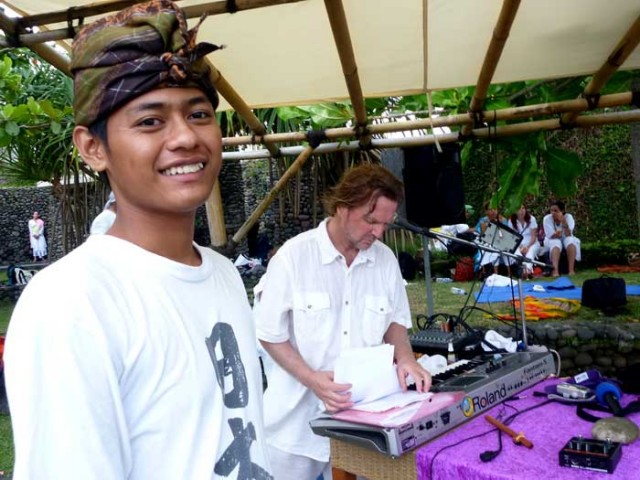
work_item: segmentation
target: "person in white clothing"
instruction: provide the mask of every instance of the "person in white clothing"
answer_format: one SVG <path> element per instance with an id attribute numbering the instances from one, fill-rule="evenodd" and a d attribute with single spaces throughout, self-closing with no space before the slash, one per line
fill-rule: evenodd
<path id="1" fill-rule="evenodd" d="M 330 216 L 315 229 L 302 233 L 286 242 L 271 260 L 258 290 L 259 297 L 254 307 L 258 336 L 263 347 L 274 361 L 268 372 L 268 386 L 264 396 L 266 430 L 274 476 L 279 480 L 315 480 L 321 473 L 326 480 L 331 478 L 329 439 L 312 433 L 308 422 L 325 410 L 332 412 L 352 407 L 348 384 L 338 384 L 333 381 L 334 362 L 342 350 L 352 347 L 376 346 L 385 342 L 394 345 L 397 370 L 401 385 L 405 388 L 408 374 L 415 378 L 417 391 L 428 391 L 432 377 L 416 362 L 406 332 L 412 325 L 407 295 L 397 260 L 390 249 L 379 241 L 403 197 L 402 183 L 381 165 L 360 165 L 347 172 L 325 198 L 325 209 Z"/>
<path id="2" fill-rule="evenodd" d="M 33 260 L 35 262 L 40 260 L 44 260 L 47 255 L 47 245 L 44 233 L 45 233 L 45 224 L 38 212 L 33 212 L 32 218 L 28 221 L 28 225 L 30 241 L 30 245 L 32 250 Z"/>
<path id="3" fill-rule="evenodd" d="M 556 277 L 559 276 L 559 262 L 562 250 L 566 250 L 568 269 L 568 275 L 574 275 L 575 262 L 581 260 L 581 255 L 580 240 L 574 236 L 575 221 L 572 215 L 565 212 L 565 204 L 561 201 L 556 201 L 551 204 L 550 213 L 545 216 L 543 220 L 543 226 L 545 235 L 544 246 L 545 250 L 548 250 L 553 269 L 552 276 Z"/>
<path id="4" fill-rule="evenodd" d="M 134 6 L 84 27 L 74 39 L 71 66 L 74 77 L 74 142 L 83 160 L 95 171 L 105 175 L 118 200 L 118 214 L 107 234 L 90 236 L 86 242 L 33 278 L 22 293 L 9 323 L 4 360 L 15 447 L 14 479 L 150 480 L 207 479 L 272 480 L 262 418 L 262 386 L 252 314 L 240 276 L 228 258 L 193 243 L 196 210 L 210 195 L 221 167 L 221 132 L 216 120 L 217 95 L 203 57 L 212 47 L 195 43 L 196 28 L 188 31 L 186 15 L 172 1 L 158 0 Z"/>
<path id="5" fill-rule="evenodd" d="M 536 218 L 528 211 L 527 207 L 523 204 L 516 213 L 512 214 L 509 220 L 509 226 L 522 235 L 522 239 L 517 249 L 514 253 L 517 255 L 523 256 L 531 260 L 535 260 L 538 254 L 540 247 L 538 240 L 538 226 Z M 533 264 L 525 261 L 522 265 L 522 278 L 531 278 L 533 274 Z"/>
<path id="6" fill-rule="evenodd" d="M 114 222 L 116 217 L 117 206 L 115 196 L 111 191 L 101 213 L 96 216 L 93 221 L 90 228 L 90 234 L 105 234 L 110 229 Z"/>

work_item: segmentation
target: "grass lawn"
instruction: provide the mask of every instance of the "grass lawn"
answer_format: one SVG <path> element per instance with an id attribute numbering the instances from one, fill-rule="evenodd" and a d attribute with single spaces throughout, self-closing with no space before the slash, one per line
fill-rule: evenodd
<path id="1" fill-rule="evenodd" d="M 13 465 L 13 457 L 14 453 L 12 439 L 12 434 L 10 418 L 9 416 L 0 415 L 0 472 L 11 472 Z M 6 332 L 13 307 L 12 303 L 0 303 L 0 336 L 3 336 Z"/>
<path id="2" fill-rule="evenodd" d="M 433 289 L 434 313 L 442 313 L 457 316 L 467 297 L 451 293 L 451 287 L 455 286 L 464 289 L 468 292 L 471 287 L 471 282 L 456 282 L 454 283 L 432 283 Z M 0 471 L 11 473 L 13 462 L 13 450 L 10 417 L 0 416 Z M 409 284 L 407 288 L 413 319 L 419 314 L 427 315 L 426 288 L 424 280 L 417 280 Z M 640 321 L 640 297 L 630 296 L 628 300 L 627 312 L 616 317 L 620 322 Z M 0 303 L 0 335 L 5 334 L 13 306 L 7 303 Z M 473 311 L 467 320 L 471 325 L 487 327 L 496 322 L 495 320 L 487 319 L 483 313 Z M 568 318 L 575 320 L 583 320 L 594 319 L 601 315 L 599 311 L 583 307 L 575 314 Z M 577 286 L 581 286 L 585 279 L 599 277 L 600 273 L 594 270 L 579 272 L 570 280 Z M 612 276 L 624 278 L 627 284 L 640 284 L 640 272 L 631 274 L 616 274 Z M 479 304 L 482 308 L 492 311 L 504 312 L 506 308 L 506 303 L 497 303 L 495 304 Z M 552 282 L 552 278 L 541 278 L 530 281 L 536 283 Z M 476 284 L 474 292 L 478 291 L 480 285 Z"/>
<path id="3" fill-rule="evenodd" d="M 458 315 L 466 300 L 466 296 L 451 293 L 451 286 L 462 288 L 468 293 L 473 282 L 453 282 L 451 283 L 432 283 L 433 288 L 432 292 L 434 308 L 434 313 L 443 313 L 449 315 Z M 427 315 L 426 286 L 424 280 L 417 280 L 409 284 L 407 288 L 412 314 L 415 322 L 416 315 L 420 314 Z M 640 321 L 640 296 L 629 296 L 626 312 L 615 316 L 620 322 L 635 322 Z M 474 326 L 490 327 L 498 322 L 489 318 L 481 311 L 472 311 L 466 321 Z M 579 311 L 567 318 L 574 320 L 587 320 L 596 319 L 603 314 L 599 311 L 584 307 L 581 307 Z M 582 286 L 584 280 L 598 277 L 602 274 L 594 270 L 578 271 L 575 276 L 569 278 L 577 286 Z M 504 303 L 478 304 L 480 308 L 496 313 L 504 313 L 508 311 L 508 304 Z M 611 276 L 624 278 L 627 285 L 634 284 L 640 284 L 640 273 L 611 274 Z M 548 276 L 522 282 L 526 284 L 530 282 L 544 284 L 556 280 Z M 480 284 L 475 283 L 474 293 L 479 292 Z M 474 297 L 468 303 L 472 306 Z M 516 288 L 516 298 L 518 298 Z"/>

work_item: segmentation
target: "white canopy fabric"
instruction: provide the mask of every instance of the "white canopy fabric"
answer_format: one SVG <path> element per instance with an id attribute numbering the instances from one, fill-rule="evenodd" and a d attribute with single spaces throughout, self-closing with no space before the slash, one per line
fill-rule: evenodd
<path id="1" fill-rule="evenodd" d="M 476 84 L 503 2 L 499 0 L 343 0 L 361 86 L 365 97 L 395 96 Z M 208 56 L 212 62 L 250 107 L 302 105 L 350 98 L 323 0 L 305 0 L 299 2 L 240 11 L 236 13 L 210 16 L 201 27 L 198 40 L 227 45 L 225 49 Z M 596 72 L 640 15 L 640 0 L 522 0 L 491 83 L 496 83 L 575 76 Z M 89 0 L 0 0 L 4 4 L 28 15 L 60 11 L 74 6 L 96 4 Z M 620 69 L 640 69 L 640 52 L 636 48 Z M 183 6 L 211 3 L 204 0 L 187 0 L 178 3 Z M 47 28 L 64 28 L 65 24 L 47 26 Z M 220 108 L 229 108 L 224 101 Z"/>

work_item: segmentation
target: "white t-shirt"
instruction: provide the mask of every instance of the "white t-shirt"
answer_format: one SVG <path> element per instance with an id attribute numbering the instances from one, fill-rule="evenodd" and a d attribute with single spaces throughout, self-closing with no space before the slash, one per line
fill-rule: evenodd
<path id="1" fill-rule="evenodd" d="M 192 267 L 166 259 L 110 235 L 91 236 L 83 245 L 37 275 L 27 286 L 15 308 L 8 331 L 5 355 L 6 381 L 14 431 L 16 460 L 14 479 L 101 479 L 155 480 L 244 478 L 248 470 L 254 478 L 271 478 L 265 451 L 261 404 L 262 383 L 255 346 L 255 334 L 244 286 L 231 262 L 211 250 L 197 246 L 203 260 L 200 266 Z"/>
<path id="2" fill-rule="evenodd" d="M 116 217 L 116 213 L 109 209 L 104 209 L 101 213 L 96 216 L 93 221 L 90 228 L 90 234 L 105 234 L 110 229 L 114 222 Z"/>
<path id="3" fill-rule="evenodd" d="M 325 220 L 315 229 L 303 233 L 285 243 L 270 261 L 259 300 L 254 308 L 258 338 L 273 343 L 290 341 L 313 370 L 333 370 L 334 362 L 342 349 L 379 345 L 392 321 L 410 329 L 412 324 L 407 296 L 397 260 L 390 249 L 381 242 L 375 242 L 369 249 L 359 252 L 349 268 L 329 238 Z M 265 421 L 268 443 L 283 451 L 325 462 L 329 459 L 329 439 L 314 435 L 308 422 L 321 414 L 320 401 L 315 394 L 275 363 L 270 370 L 264 399 Z"/>

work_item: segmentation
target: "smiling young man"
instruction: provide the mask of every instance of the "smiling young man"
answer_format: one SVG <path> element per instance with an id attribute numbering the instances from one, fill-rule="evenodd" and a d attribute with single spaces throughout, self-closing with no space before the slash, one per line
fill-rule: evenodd
<path id="1" fill-rule="evenodd" d="M 16 460 L 13 479 L 194 479 L 233 478 L 272 479 L 263 441 L 260 370 L 255 347 L 255 334 L 244 286 L 232 263 L 212 250 L 193 244 L 195 211 L 209 196 L 221 167 L 221 133 L 215 118 L 217 98 L 202 57 L 216 47 L 194 42 L 197 29 L 187 30 L 184 13 L 172 2 L 161 0 L 135 6 L 84 28 L 74 40 L 71 64 L 75 89 L 75 143 L 84 161 L 96 171 L 105 173 L 118 201 L 118 214 L 106 235 L 93 235 L 81 246 L 36 276 L 23 293 L 11 318 L 5 354 L 6 378 L 14 435 Z"/>
<path id="2" fill-rule="evenodd" d="M 403 184 L 382 166 L 366 164 L 348 171 L 325 199 L 325 209 L 330 216 L 315 229 L 303 233 L 285 243 L 270 261 L 268 269 L 257 288 L 258 300 L 254 311 L 260 343 L 276 363 L 268 370 L 268 387 L 265 393 L 265 423 L 274 477 L 279 480 L 314 480 L 322 473 L 326 480 L 331 478 L 328 438 L 314 435 L 308 423 L 324 409 L 334 412 L 352 406 L 347 384 L 338 384 L 333 381 L 333 366 L 341 350 L 353 347 L 377 346 L 384 342 L 395 346 L 394 356 L 401 385 L 406 388 L 406 377 L 412 375 L 419 391 L 428 391 L 432 377 L 415 361 L 406 331 L 412 325 L 407 296 L 397 260 L 390 249 L 380 241 L 403 196 Z"/>

